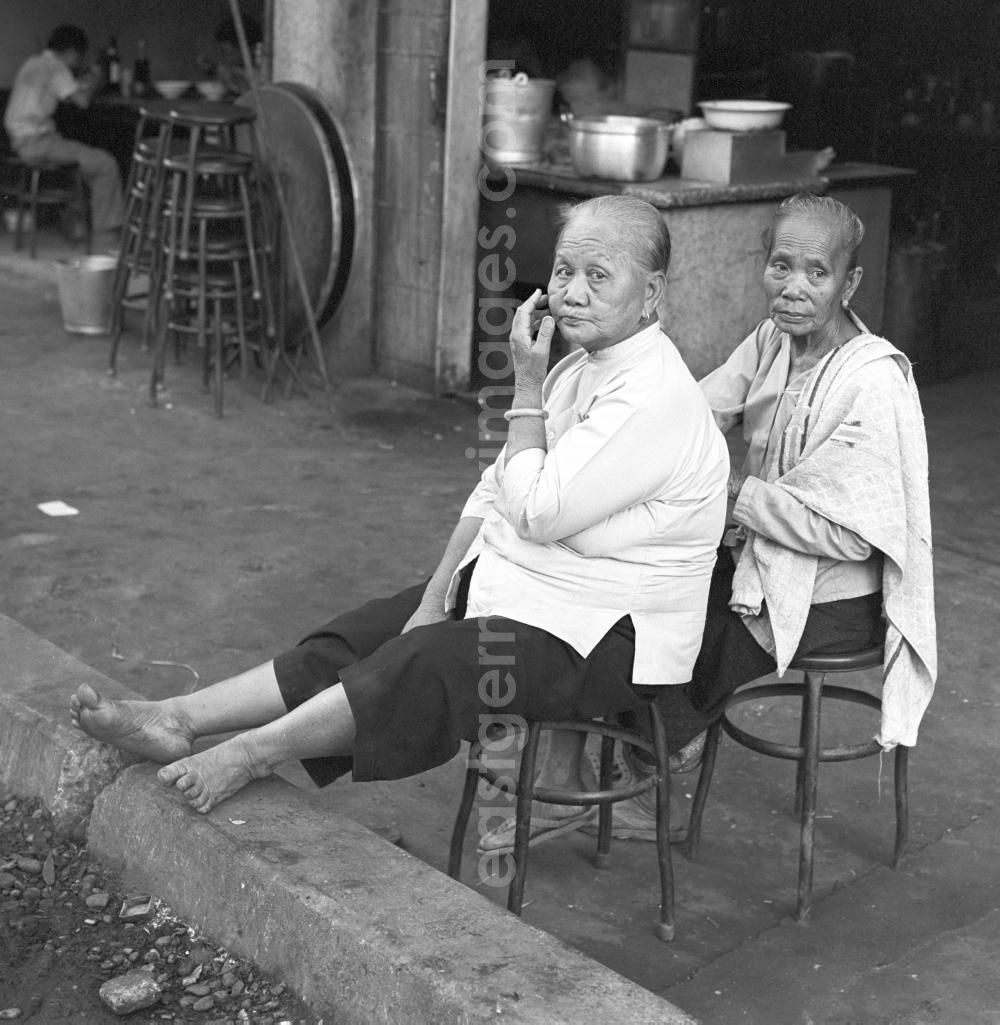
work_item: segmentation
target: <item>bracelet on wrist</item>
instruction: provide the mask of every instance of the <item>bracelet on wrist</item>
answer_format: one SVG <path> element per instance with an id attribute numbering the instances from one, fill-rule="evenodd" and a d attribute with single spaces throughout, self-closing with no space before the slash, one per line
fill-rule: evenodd
<path id="1" fill-rule="evenodd" d="M 521 407 L 508 410 L 504 413 L 504 418 L 509 422 L 516 418 L 530 416 L 535 417 L 539 417 L 544 420 L 549 418 L 548 411 L 541 408 Z"/>

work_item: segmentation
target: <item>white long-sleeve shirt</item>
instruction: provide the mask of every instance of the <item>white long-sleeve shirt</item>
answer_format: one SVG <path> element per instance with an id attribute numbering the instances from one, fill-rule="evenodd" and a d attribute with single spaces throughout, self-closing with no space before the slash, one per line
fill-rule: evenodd
<path id="1" fill-rule="evenodd" d="M 462 512 L 485 521 L 462 564 L 478 559 L 469 594 L 467 617 L 501 615 L 545 629 L 586 657 L 618 619 L 630 614 L 637 633 L 632 683 L 657 685 L 687 683 L 701 643 L 710 577 L 725 518 L 728 451 L 705 399 L 670 339 L 656 325 L 593 355 L 580 350 L 565 357 L 550 373 L 543 388 L 548 450 L 526 449 L 507 461 L 505 449 L 486 471 Z M 457 572 L 447 602 L 453 604 Z"/>
<path id="2" fill-rule="evenodd" d="M 15 78 L 11 94 L 4 116 L 4 124 L 13 144 L 16 148 L 31 138 L 56 131 L 53 115 L 59 102 L 64 101 L 79 89 L 79 84 L 67 66 L 49 49 L 40 54 L 29 58 L 19 70 Z"/>

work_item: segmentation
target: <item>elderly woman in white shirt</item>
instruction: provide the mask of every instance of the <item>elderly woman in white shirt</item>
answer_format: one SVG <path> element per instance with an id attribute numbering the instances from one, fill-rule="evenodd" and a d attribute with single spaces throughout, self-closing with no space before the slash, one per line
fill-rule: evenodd
<path id="1" fill-rule="evenodd" d="M 70 700 L 73 724 L 100 739 L 163 764 L 157 776 L 203 813 L 284 762 L 298 759 L 321 786 L 351 770 L 355 780 L 393 779 L 427 770 L 448 760 L 492 718 L 594 716 L 640 711 L 650 696 L 675 694 L 690 677 L 702 634 L 710 579 L 725 516 L 728 455 L 708 403 L 657 320 L 671 247 L 660 213 L 636 198 L 608 195 L 569 209 L 557 245 L 547 297 L 536 291 L 514 316 L 510 341 L 515 380 L 506 446 L 472 493 L 430 582 L 338 617 L 271 662 L 197 692 L 156 702 L 109 701 L 84 684 Z M 572 351 L 547 374 L 551 342 L 557 328 Z M 199 736 L 244 731 L 195 755 L 191 746 Z"/>

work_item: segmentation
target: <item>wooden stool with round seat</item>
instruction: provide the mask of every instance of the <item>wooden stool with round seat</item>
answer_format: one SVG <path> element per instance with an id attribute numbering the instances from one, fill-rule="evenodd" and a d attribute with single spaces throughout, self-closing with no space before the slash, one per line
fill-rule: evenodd
<path id="1" fill-rule="evenodd" d="M 537 801 L 561 805 L 596 806 L 600 809 L 595 866 L 605 868 L 609 864 L 612 827 L 612 805 L 656 788 L 657 855 L 660 886 L 660 908 L 654 934 L 662 941 L 674 939 L 674 888 L 669 836 L 670 772 L 666 737 L 661 713 L 655 702 L 649 702 L 651 741 L 640 734 L 600 720 L 528 721 L 517 784 L 482 762 L 483 744 L 478 741 L 472 744 L 468 758 L 465 786 L 452 834 L 448 872 L 455 879 L 460 878 L 463 844 L 479 781 L 483 779 L 505 793 L 516 795 L 516 825 L 513 855 L 515 869 L 508 891 L 507 909 L 520 917 L 527 868 L 532 802 Z M 574 731 L 602 736 L 599 789 L 593 792 L 535 786 L 537 748 L 542 730 Z M 656 771 L 641 780 L 615 787 L 612 783 L 615 741 L 654 754 Z"/>
<path id="2" fill-rule="evenodd" d="M 870 739 L 854 744 L 822 748 L 820 730 L 823 701 L 841 701 L 864 705 L 877 711 L 882 710 L 880 698 L 863 690 L 825 683 L 827 675 L 857 672 L 883 665 L 884 648 L 880 645 L 852 653 L 816 655 L 797 659 L 788 669 L 804 672 L 804 680 L 754 685 L 737 690 L 728 699 L 722 714 L 709 730 L 689 822 L 686 853 L 692 861 L 698 856 L 702 816 L 711 783 L 720 736 L 723 731 L 741 745 L 764 755 L 796 762 L 796 786 L 795 811 L 799 818 L 800 842 L 797 913 L 799 921 L 806 921 L 811 910 L 818 771 L 820 762 L 853 760 L 882 754 L 882 748 L 876 740 Z M 750 733 L 736 724 L 728 713 L 739 704 L 777 697 L 793 697 L 800 701 L 802 706 L 798 745 L 782 744 Z M 908 841 L 907 748 L 900 744 L 895 748 L 894 775 L 896 825 L 893 867 L 898 867 L 904 855 Z"/>
<path id="3" fill-rule="evenodd" d="M 34 260 L 37 254 L 38 209 L 46 207 L 65 207 L 76 209 L 84 227 L 85 250 L 89 253 L 91 248 L 91 229 L 88 197 L 81 170 L 76 162 L 44 160 L 26 161 L 22 157 L 7 157 L 7 163 L 16 169 L 18 178 L 8 194 L 15 200 L 16 220 L 14 250 L 23 248 L 26 216 L 29 253 Z"/>

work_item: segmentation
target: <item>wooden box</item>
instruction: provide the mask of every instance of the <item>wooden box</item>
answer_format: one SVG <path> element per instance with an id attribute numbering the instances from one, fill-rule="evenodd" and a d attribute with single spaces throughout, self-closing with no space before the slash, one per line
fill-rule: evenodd
<path id="1" fill-rule="evenodd" d="M 812 175 L 815 168 L 816 153 L 809 151 L 785 153 L 786 135 L 782 129 L 741 133 L 707 129 L 685 133 L 681 177 L 725 184 L 747 183 L 788 179 Z"/>

